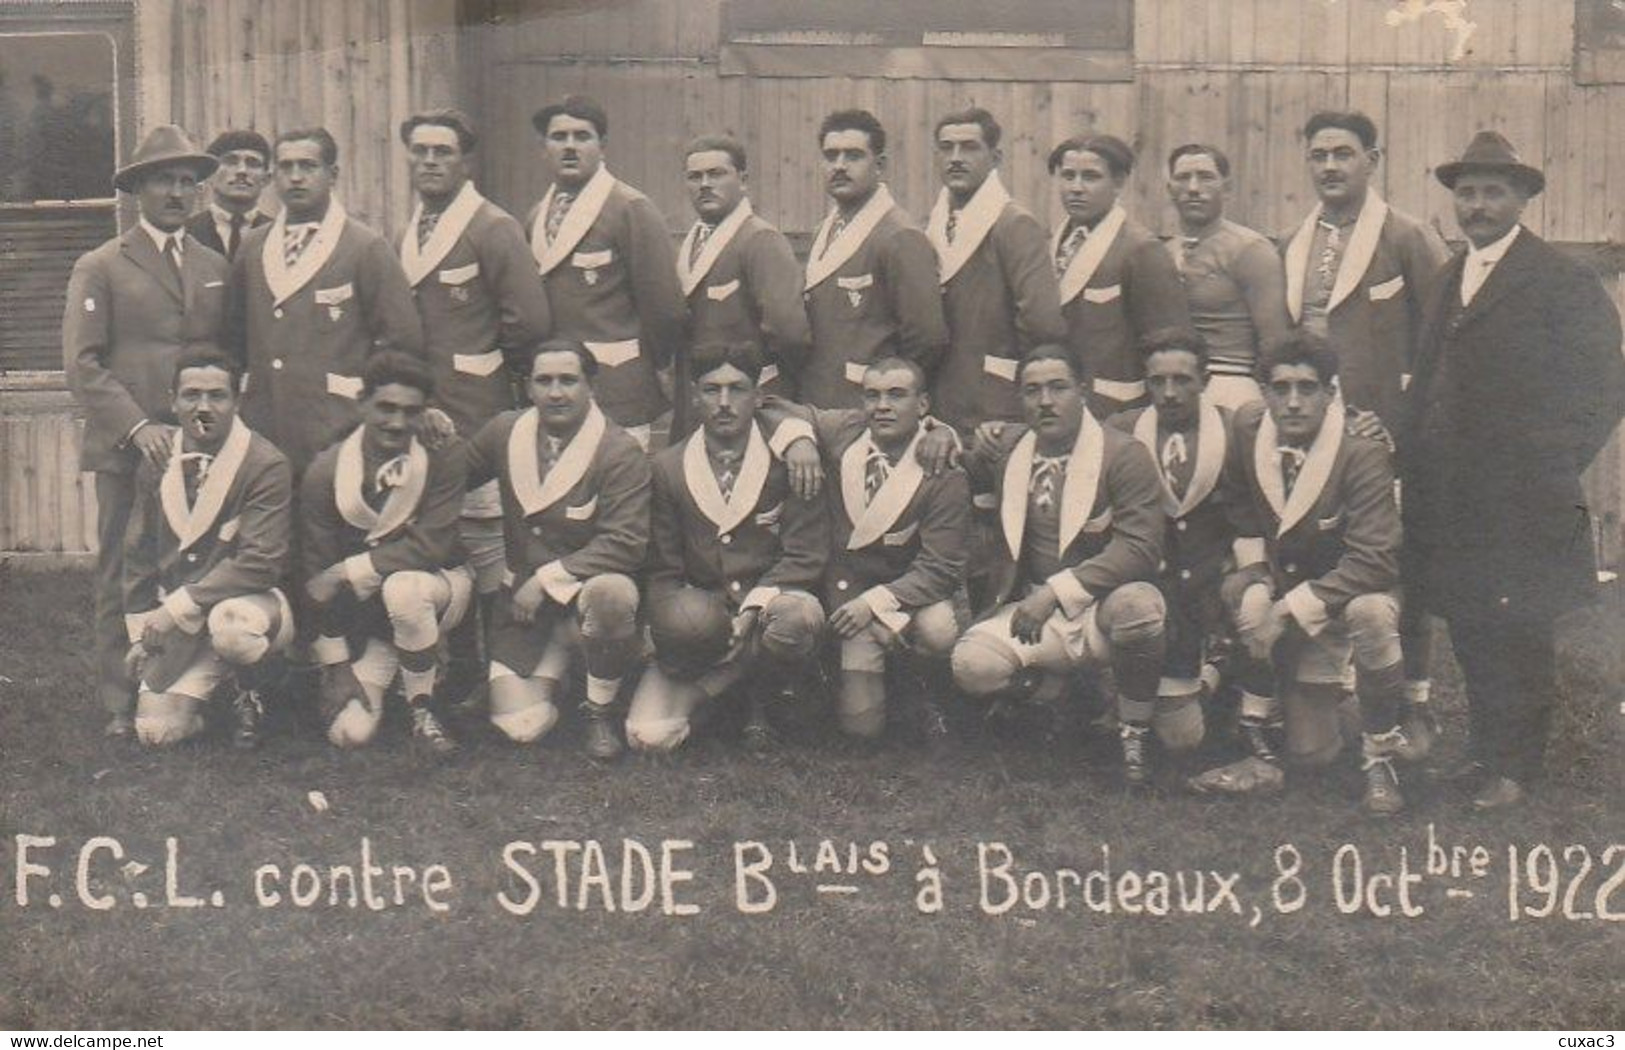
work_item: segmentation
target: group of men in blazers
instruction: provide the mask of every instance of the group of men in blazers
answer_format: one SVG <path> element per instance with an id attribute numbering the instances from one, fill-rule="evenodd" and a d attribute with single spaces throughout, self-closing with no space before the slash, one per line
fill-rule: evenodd
<path id="1" fill-rule="evenodd" d="M 155 128 L 114 181 L 138 200 L 140 222 L 74 268 L 63 327 L 68 371 L 88 415 L 83 459 L 98 492 L 97 670 L 110 731 L 166 744 L 198 733 L 209 696 L 230 692 L 238 743 L 257 742 L 269 657 L 286 651 L 321 666 L 318 706 L 335 745 L 367 743 L 398 680 L 417 737 L 437 753 L 457 748 L 435 705 L 447 649 L 484 677 L 491 723 L 512 741 L 534 742 L 559 721 L 576 660 L 585 667 L 586 750 L 595 757 L 677 747 L 729 695 L 746 698 L 746 739 L 765 748 L 785 682 L 813 680 L 823 638 L 839 651 L 835 721 L 854 738 L 879 737 L 899 670 L 915 682 L 927 734 L 947 733 L 944 700 L 1062 695 L 1078 673 L 1108 670 L 1126 780 L 1151 780 L 1155 753 L 1194 749 L 1222 679 L 1237 689 L 1244 758 L 1190 779 L 1199 791 L 1278 787 L 1282 763 L 1327 764 L 1356 724 L 1368 811 L 1403 809 L 1398 768 L 1430 750 L 1427 612 L 1449 620 L 1467 678 L 1480 806 L 1513 804 L 1539 771 L 1553 672 L 1551 621 L 1592 583 L 1577 477 L 1619 418 L 1625 387 L 1617 316 L 1596 282 L 1516 222 L 1543 181 L 1498 134 L 1483 132 L 1438 178 L 1452 190 L 1469 251 L 1448 265 L 1438 233 L 1384 203 L 1369 184 L 1380 158 L 1375 125 L 1360 113 L 1316 113 L 1303 130 L 1318 204 L 1281 247 L 1223 217 L 1232 171 L 1222 150 L 1199 142 L 1173 149 L 1166 174 L 1181 236 L 1164 245 L 1122 207 L 1135 153 L 1110 134 L 1069 137 L 1047 159 L 1065 218 L 1048 233 L 1001 182 L 1001 126 L 979 107 L 944 115 L 932 130 L 942 189 L 922 229 L 886 188 L 886 129 L 866 110 L 833 112 L 818 129 L 819 160 L 831 206 L 800 265 L 786 238 L 751 207 L 746 148 L 730 135 L 701 136 L 684 151 L 684 178 L 697 219 L 677 245 L 651 201 L 604 166 L 609 119 L 594 101 L 573 95 L 534 114 L 552 183 L 522 224 L 481 195 L 471 177 L 477 132 L 461 112 L 425 111 L 400 127 L 417 201 L 393 245 L 349 216 L 334 195 L 339 149 L 325 129 L 227 133 L 199 153 L 177 127 Z M 274 177 L 280 211 L 260 212 L 260 190 Z M 1391 452 L 1403 464 L 1405 542 Z M 212 176 L 212 203 L 194 215 L 198 185 Z M 670 447 L 652 447 L 669 408 Z"/>

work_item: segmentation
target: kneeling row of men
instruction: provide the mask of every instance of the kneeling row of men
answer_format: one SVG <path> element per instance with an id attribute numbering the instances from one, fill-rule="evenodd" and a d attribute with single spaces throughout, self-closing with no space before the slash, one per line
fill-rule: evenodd
<path id="1" fill-rule="evenodd" d="M 701 429 L 652 456 L 594 404 L 595 358 L 578 343 L 552 340 L 535 349 L 527 382 L 531 408 L 500 414 L 469 440 L 433 445 L 420 421 L 434 394 L 432 376 L 412 356 L 377 353 L 363 376 L 360 426 L 316 457 L 297 486 L 282 454 L 236 418 L 238 365 L 206 348 L 180 358 L 172 406 L 180 426 L 166 467 L 145 464 L 126 546 L 131 662 L 141 677 L 136 729 L 146 743 L 170 743 L 200 731 L 202 705 L 235 671 L 239 738 L 253 741 L 267 657 L 293 644 L 295 605 L 321 671 L 320 706 L 333 743 L 356 747 L 373 737 L 397 676 L 418 736 L 437 752 L 456 748 L 432 706 L 441 637 L 476 610 L 483 621 L 491 722 L 513 741 L 534 742 L 557 723 L 573 658 L 584 658 L 587 752 L 607 760 L 623 749 L 616 703 L 623 681 L 647 659 L 625 715 L 625 741 L 642 751 L 682 744 L 698 711 L 743 684 L 751 702 L 747 739 L 764 739 L 771 695 L 803 674 L 826 631 L 839 639 L 838 721 L 845 733 L 874 738 L 885 728 L 888 660 L 908 661 L 924 685 L 927 724 L 937 726 L 949 690 L 989 700 L 1061 688 L 1082 670 L 1110 670 L 1126 780 L 1148 780 L 1153 738 L 1174 752 L 1202 741 L 1204 701 L 1216 687 L 1215 640 L 1233 633 L 1239 644 L 1228 663 L 1254 765 L 1276 766 L 1284 721 L 1287 752 L 1305 762 L 1328 762 L 1339 750 L 1338 713 L 1352 654 L 1370 810 L 1389 813 L 1404 806 L 1393 764 L 1424 749 L 1426 717 L 1406 707 L 1398 638 L 1399 521 L 1387 446 L 1345 426 L 1334 351 L 1317 335 L 1300 333 L 1270 349 L 1257 366 L 1265 400 L 1232 413 L 1205 400 L 1206 351 L 1198 335 L 1165 329 L 1143 346 L 1152 405 L 1098 422 L 1086 408 L 1087 375 L 1065 347 L 1038 346 L 1021 363 L 1019 389 L 1025 423 L 987 424 L 968 436 L 933 421 L 918 364 L 889 356 L 866 367 L 862 409 L 820 410 L 758 394 L 762 360 L 751 344 L 696 347 L 692 396 Z M 458 539 L 462 494 L 494 480 L 500 492 L 505 559 L 479 587 Z M 1205 782 L 1223 788 L 1242 775 L 1227 768 Z"/>

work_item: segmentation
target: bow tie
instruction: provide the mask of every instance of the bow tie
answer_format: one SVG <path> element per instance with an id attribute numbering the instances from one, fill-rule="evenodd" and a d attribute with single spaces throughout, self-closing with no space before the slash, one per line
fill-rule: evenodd
<path id="1" fill-rule="evenodd" d="M 381 492 L 386 492 L 401 485 L 406 479 L 408 467 L 408 457 L 405 453 L 392 458 L 381 465 L 375 473 L 375 488 Z"/>

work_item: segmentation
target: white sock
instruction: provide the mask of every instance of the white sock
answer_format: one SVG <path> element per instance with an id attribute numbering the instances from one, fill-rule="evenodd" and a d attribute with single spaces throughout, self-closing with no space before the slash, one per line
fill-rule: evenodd
<path id="1" fill-rule="evenodd" d="M 604 678 L 588 675 L 586 679 L 586 694 L 588 702 L 596 706 L 607 706 L 613 703 L 619 690 L 621 681 L 620 677 L 612 678 Z"/>

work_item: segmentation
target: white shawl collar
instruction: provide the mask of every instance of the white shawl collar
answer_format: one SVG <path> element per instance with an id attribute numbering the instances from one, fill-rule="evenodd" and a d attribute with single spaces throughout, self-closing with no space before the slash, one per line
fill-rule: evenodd
<path id="1" fill-rule="evenodd" d="M 1158 444 L 1158 415 L 1155 406 L 1148 407 L 1135 422 L 1134 437 L 1150 450 L 1163 487 L 1165 512 L 1173 519 L 1180 519 L 1197 507 L 1212 492 L 1219 478 L 1226 451 L 1226 432 L 1219 410 L 1204 397 L 1199 401 L 1196 462 L 1183 501 L 1177 499 L 1161 466 Z"/>
<path id="2" fill-rule="evenodd" d="M 570 206 L 559 229 L 557 239 L 549 243 L 546 239 L 546 219 L 558 188 L 556 181 L 551 185 L 538 206 L 531 230 L 531 249 L 541 275 L 547 275 L 566 258 L 596 221 L 617 181 L 602 164 L 586 183 Z"/>
<path id="3" fill-rule="evenodd" d="M 423 214 L 423 203 L 419 198 L 401 240 L 400 259 L 410 285 L 416 286 L 443 261 L 465 231 L 468 224 L 485 199 L 470 180 L 465 183 L 441 215 L 427 243 L 419 248 L 416 231 Z"/>
<path id="4" fill-rule="evenodd" d="M 1104 434 L 1100 425 L 1085 408 L 1078 434 L 1071 452 L 1062 490 L 1059 495 L 1061 510 L 1058 554 L 1062 556 L 1082 529 L 1094 505 L 1104 462 Z M 1001 523 L 1007 546 L 1013 559 L 1020 560 L 1029 500 L 1029 488 L 1037 441 L 1036 432 L 1028 431 L 1015 445 L 1006 464 L 1002 485 Z"/>
<path id="5" fill-rule="evenodd" d="M 358 529 L 365 530 L 367 541 L 376 541 L 390 535 L 410 520 L 417 509 L 426 488 L 429 462 L 427 453 L 414 436 L 408 447 L 406 473 L 402 483 L 390 490 L 381 512 L 376 510 L 364 499 L 365 469 L 363 435 L 365 426 L 356 428 L 341 444 L 335 465 L 334 486 L 335 505 L 346 522 Z"/>
<path id="6" fill-rule="evenodd" d="M 1000 178 L 998 171 L 993 170 L 960 212 L 955 239 L 951 244 L 947 241 L 946 232 L 951 203 L 948 189 L 941 190 L 929 218 L 926 234 L 936 250 L 939 262 L 939 281 L 945 285 L 952 279 L 979 247 L 1011 199 Z"/>
<path id="7" fill-rule="evenodd" d="M 684 296 L 691 294 L 708 273 L 722 252 L 732 240 L 746 220 L 754 214 L 750 200 L 746 197 L 742 199 L 735 209 L 716 226 L 691 270 L 689 263 L 692 245 L 702 223 L 697 222 L 691 227 L 679 250 L 677 258 L 677 271 Z"/>
<path id="8" fill-rule="evenodd" d="M 606 418 L 595 402 L 576 434 L 562 451 L 559 458 L 545 479 L 541 479 L 538 442 L 539 412 L 533 407 L 523 412 L 516 421 L 510 433 L 508 448 L 508 467 L 511 485 L 527 518 L 545 510 L 570 491 L 585 474 L 593 459 L 606 430 Z"/>
<path id="9" fill-rule="evenodd" d="M 739 526 L 757 505 L 771 467 L 771 454 L 757 424 L 752 420 L 747 445 L 730 498 L 724 499 L 707 452 L 703 430 L 696 431 L 687 441 L 683 462 L 685 483 L 698 508 L 716 527 L 719 536 L 729 533 Z"/>
<path id="10" fill-rule="evenodd" d="M 1113 206 L 1090 232 L 1081 248 L 1076 252 L 1060 280 L 1060 300 L 1063 306 L 1070 302 L 1083 290 L 1118 237 L 1127 219 L 1126 212 L 1120 204 Z M 1060 247 L 1069 225 L 1063 220 L 1052 234 L 1050 254 L 1053 260 Z"/>
<path id="11" fill-rule="evenodd" d="M 1285 487 L 1275 423 L 1267 412 L 1262 418 L 1255 446 L 1255 470 L 1263 495 L 1279 520 L 1277 535 L 1283 535 L 1298 523 L 1316 503 L 1324 489 L 1344 438 L 1345 412 L 1340 396 L 1330 404 L 1320 430 L 1307 453 L 1289 498 L 1284 495 Z"/>
<path id="12" fill-rule="evenodd" d="M 1328 313 L 1343 301 L 1360 282 L 1369 266 L 1390 208 L 1374 191 L 1369 189 L 1344 251 L 1338 273 L 1326 307 Z M 1294 323 L 1301 321 L 1310 251 L 1313 243 L 1316 225 L 1322 214 L 1322 206 L 1317 204 L 1300 227 L 1289 244 L 1285 258 L 1288 306 Z"/>
<path id="13" fill-rule="evenodd" d="M 159 484 L 160 503 L 170 529 L 178 538 L 178 550 L 185 551 L 210 530 L 221 510 L 226 497 L 245 458 L 251 442 L 252 432 L 240 419 L 235 419 L 219 451 L 215 454 L 207 474 L 197 493 L 197 503 L 188 507 L 183 470 L 184 436 L 178 429 L 174 435 L 171 455 Z"/>
<path id="14" fill-rule="evenodd" d="M 870 503 L 865 507 L 865 473 L 869 452 L 877 448 L 868 429 L 847 447 L 841 458 L 841 480 L 844 509 L 853 529 L 846 545 L 848 550 L 857 550 L 872 544 L 894 525 L 913 498 L 923 480 L 924 472 L 917 459 L 917 447 L 924 433 L 923 427 L 915 435 Z"/>
<path id="15" fill-rule="evenodd" d="M 332 254 L 340 239 L 348 215 L 337 197 L 330 200 L 328 210 L 312 240 L 290 270 L 285 264 L 284 245 L 287 221 L 286 207 L 280 211 L 264 241 L 262 252 L 262 263 L 267 283 L 272 293 L 274 305 L 280 305 L 304 287 L 320 270 Z"/>
<path id="16" fill-rule="evenodd" d="M 861 247 L 880 220 L 896 205 L 886 183 L 881 183 L 869 200 L 847 224 L 833 243 L 829 243 L 830 232 L 839 210 L 832 208 L 817 231 L 808 258 L 805 286 L 809 290 L 821 283 L 837 270 Z"/>

